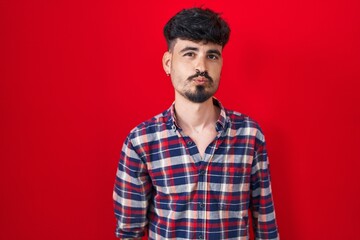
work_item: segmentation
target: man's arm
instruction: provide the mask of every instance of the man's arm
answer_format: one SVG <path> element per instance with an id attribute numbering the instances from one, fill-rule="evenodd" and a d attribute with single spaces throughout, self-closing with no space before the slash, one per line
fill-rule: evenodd
<path id="1" fill-rule="evenodd" d="M 272 196 L 268 158 L 263 134 L 262 134 L 260 130 L 257 134 L 256 139 L 254 159 L 253 158 L 251 177 L 251 208 L 253 219 L 253 226 L 255 237 L 255 239 L 260 240 L 279 239 L 279 236 L 275 216 L 275 214 Z"/>
<path id="2" fill-rule="evenodd" d="M 139 239 L 143 236 L 148 221 L 146 217 L 147 213 L 148 201 L 152 187 L 149 178 L 146 165 L 142 160 L 131 142 L 129 136 L 124 143 L 121 154 L 118 166 L 113 194 L 115 216 L 117 220 L 116 236 L 121 239 Z"/>

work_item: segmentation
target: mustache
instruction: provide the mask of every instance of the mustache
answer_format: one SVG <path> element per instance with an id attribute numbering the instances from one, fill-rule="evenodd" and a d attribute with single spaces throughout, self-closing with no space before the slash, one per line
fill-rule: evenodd
<path id="1" fill-rule="evenodd" d="M 189 79 L 187 80 L 191 80 L 197 77 L 204 77 L 210 81 L 211 82 L 213 82 L 213 78 L 212 80 L 211 76 L 209 76 L 207 71 L 202 72 L 198 71 L 195 73 L 195 74 L 187 78 Z"/>

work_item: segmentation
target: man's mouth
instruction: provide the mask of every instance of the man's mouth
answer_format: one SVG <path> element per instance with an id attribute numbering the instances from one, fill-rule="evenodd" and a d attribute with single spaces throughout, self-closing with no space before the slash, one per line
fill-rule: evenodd
<path id="1" fill-rule="evenodd" d="M 194 75 L 189 77 L 188 80 L 193 81 L 199 84 L 204 84 L 208 82 L 212 82 L 212 78 L 205 72 L 205 74 L 203 75 L 199 75 L 201 74 L 197 73 Z"/>
<path id="2" fill-rule="evenodd" d="M 196 77 L 192 79 L 195 83 L 200 84 L 204 84 L 208 82 L 209 80 L 207 78 L 203 77 Z"/>

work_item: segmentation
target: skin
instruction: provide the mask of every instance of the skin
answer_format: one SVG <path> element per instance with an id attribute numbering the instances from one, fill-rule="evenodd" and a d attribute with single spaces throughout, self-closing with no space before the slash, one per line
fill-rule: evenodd
<path id="1" fill-rule="evenodd" d="M 185 134 L 189 136 L 197 145 L 200 155 L 203 156 L 206 148 L 214 139 L 217 134 L 215 125 L 220 113 L 220 109 L 213 105 L 212 97 L 217 91 L 219 84 L 223 61 L 222 56 L 222 46 L 214 43 L 195 42 L 188 40 L 176 39 L 171 49 L 163 54 L 163 67 L 165 72 L 171 76 L 171 80 L 175 91 L 175 106 L 177 122 L 180 126 Z M 203 94 L 208 95 L 207 99 L 201 102 L 195 102 L 189 99 L 188 95 L 195 95 L 199 93 L 199 88 Z M 202 72 L 206 71 L 212 80 L 200 76 L 189 80 L 188 77 L 196 75 L 196 70 Z"/>

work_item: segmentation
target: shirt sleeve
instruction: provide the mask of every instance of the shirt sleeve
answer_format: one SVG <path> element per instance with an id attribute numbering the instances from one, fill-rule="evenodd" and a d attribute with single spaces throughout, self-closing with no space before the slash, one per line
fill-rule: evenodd
<path id="1" fill-rule="evenodd" d="M 272 195 L 270 177 L 269 165 L 265 142 L 263 134 L 259 131 L 256 136 L 255 145 L 255 152 L 252 165 L 251 178 L 251 197 L 250 208 L 252 212 L 253 226 L 254 231 L 255 239 L 260 240 L 279 239 L 278 229 L 275 217 L 275 213 Z"/>
<path id="2" fill-rule="evenodd" d="M 146 218 L 149 198 L 152 187 L 147 170 L 146 164 L 142 160 L 131 142 L 129 136 L 124 142 L 118 166 L 113 194 L 114 206 L 114 211 L 117 222 L 115 234 L 119 239 L 128 238 L 136 238 L 144 236 L 144 232 L 148 222 Z"/>

